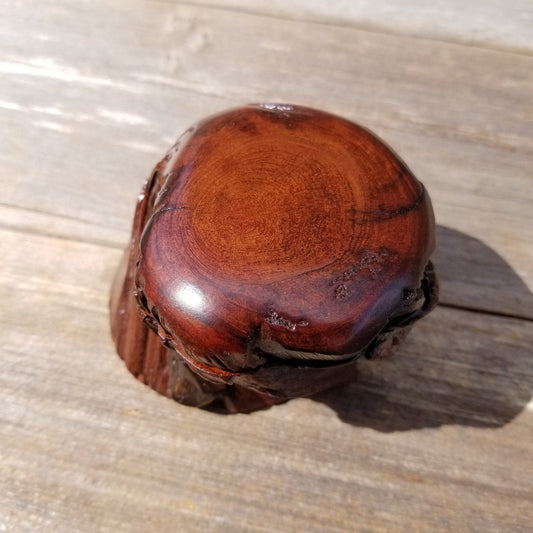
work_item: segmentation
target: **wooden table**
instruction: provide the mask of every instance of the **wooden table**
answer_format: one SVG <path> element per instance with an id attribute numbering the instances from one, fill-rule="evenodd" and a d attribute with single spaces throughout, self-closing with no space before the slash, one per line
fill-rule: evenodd
<path id="1" fill-rule="evenodd" d="M 2 2 L 0 62 L 1 163 L 0 232 L 1 357 L 0 376 L 0 532 L 362 532 L 525 532 L 533 529 L 533 378 L 533 4 L 528 0 L 458 2 L 346 2 L 237 0 L 72 2 L 66 0 Z M 177 405 L 136 382 L 116 355 L 109 334 L 107 304 L 111 279 L 128 238 L 136 195 L 154 164 L 184 129 L 202 116 L 247 102 L 297 102 L 337 113 L 369 127 L 395 148 L 431 192 L 438 223 L 439 248 L 435 258 L 442 285 L 441 305 L 417 326 L 394 361 L 361 361 L 359 382 L 313 399 L 301 399 L 250 415 L 223 416 Z"/>

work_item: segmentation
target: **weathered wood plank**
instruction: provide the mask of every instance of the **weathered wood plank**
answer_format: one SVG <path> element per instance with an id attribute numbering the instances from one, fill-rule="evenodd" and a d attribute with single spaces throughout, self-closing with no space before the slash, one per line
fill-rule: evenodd
<path id="1" fill-rule="evenodd" d="M 0 244 L 4 265 L 0 279 L 2 311 L 0 390 L 1 414 L 0 523 L 8 531 L 52 530 L 57 531 L 209 531 L 353 531 L 354 527 L 376 531 L 527 531 L 533 517 L 529 503 L 533 493 L 529 436 L 533 425 L 532 411 L 524 410 L 531 397 L 533 330 L 521 321 L 440 308 L 414 329 L 410 339 L 394 361 L 361 363 L 361 380 L 339 392 L 325 394 L 318 400 L 301 400 L 248 416 L 219 416 L 174 404 L 133 380 L 113 351 L 108 332 L 106 301 L 111 274 L 119 258 L 118 250 L 2 230 Z"/>
<path id="2" fill-rule="evenodd" d="M 438 247 L 433 257 L 440 280 L 440 300 L 442 304 L 475 310 L 498 313 L 533 320 L 533 294 L 530 289 L 531 283 L 528 273 L 520 274 L 499 254 L 481 240 L 473 237 L 467 233 L 460 232 L 445 226 L 437 226 Z M 515 252 L 519 257 L 523 252 L 518 245 Z"/>
<path id="3" fill-rule="evenodd" d="M 533 227 L 530 206 L 533 201 L 529 170 L 533 167 L 533 128 L 526 114 L 532 104 L 533 58 L 448 44 L 321 25 L 286 21 L 217 10 L 151 2 L 132 10 L 121 4 L 106 6 L 55 2 L 39 4 L 39 17 L 30 2 L 13 9 L 0 23 L 9 45 L 0 60 L 4 151 L 1 155 L 3 190 L 0 221 L 10 227 L 119 246 L 127 241 L 135 196 L 152 166 L 180 131 L 202 116 L 242 101 L 280 99 L 314 105 L 339 113 L 371 127 L 395 147 L 430 190 L 439 224 L 468 236 L 445 243 L 438 260 L 444 275 L 443 302 L 533 318 L 530 290 L 533 285 Z M 456 244 L 465 244 L 468 238 L 480 240 L 502 260 L 497 274 L 462 250 L 460 263 L 451 253 Z M 17 31 L 24 21 L 25 33 Z"/>
<path id="4" fill-rule="evenodd" d="M 394 361 L 361 362 L 361 381 L 316 399 L 302 399 L 252 415 L 220 416 L 174 404 L 133 380 L 115 353 L 108 334 L 107 293 L 120 252 L 96 245 L 1 230 L 0 247 L 3 267 L 0 275 L 1 319 L 0 418 L 0 524 L 5 531 L 203 531 L 367 531 L 528 531 L 533 518 L 530 441 L 533 420 L 530 402 L 533 382 L 532 329 L 524 321 L 440 308 L 417 326 Z"/>
<path id="5" fill-rule="evenodd" d="M 530 54 L 533 50 L 533 6 L 528 0 L 514 0 L 503 3 L 498 0 L 463 2 L 459 0 L 446 0 L 438 2 L 428 2 L 424 0 L 416 0 L 402 3 L 389 0 L 376 2 L 371 0 L 324 2 L 320 0 L 293 0 L 289 2 L 282 0 L 188 0 L 187 3 L 202 6 L 215 6 L 221 8 L 300 20 L 308 20 L 336 25 L 351 26 L 370 31 L 385 32 L 458 42 L 470 45 L 512 50 Z"/>

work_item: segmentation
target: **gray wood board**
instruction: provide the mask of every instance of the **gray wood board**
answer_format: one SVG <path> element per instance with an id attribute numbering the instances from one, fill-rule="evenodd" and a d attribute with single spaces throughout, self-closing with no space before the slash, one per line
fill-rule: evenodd
<path id="1" fill-rule="evenodd" d="M 533 4 L 527 0 L 512 0 L 504 2 L 500 0 L 478 0 L 466 2 L 459 0 L 441 0 L 437 2 L 431 2 L 427 0 L 409 0 L 409 2 L 400 2 L 396 0 L 382 0 L 378 2 L 371 0 L 342 0 L 334 2 L 325 2 L 321 0 L 293 0 L 289 2 L 282 0 L 189 0 L 187 3 L 199 6 L 210 6 L 239 11 L 269 15 L 273 17 L 312 21 L 343 26 L 350 26 L 375 32 L 390 33 L 456 42 L 472 46 L 512 50 L 519 53 L 531 54 L 533 50 Z"/>
<path id="2" fill-rule="evenodd" d="M 0 425 L 1 461 L 0 522 L 12 531 L 263 531 L 527 531 L 533 518 L 530 440 L 532 428 L 531 406 L 533 329 L 524 321 L 440 308 L 416 327 L 396 358 L 389 361 L 362 361 L 359 382 L 312 399 L 301 399 L 251 415 L 219 416 L 173 403 L 135 381 L 115 354 L 108 332 L 107 288 L 120 253 L 95 245 L 2 230 L 0 252 L 6 261 L 0 280 L 3 332 L 0 401 L 3 406 Z"/>
<path id="3" fill-rule="evenodd" d="M 533 318 L 533 310 L 527 289 L 533 281 L 533 226 L 530 213 L 533 190 L 529 185 L 533 158 L 533 126 L 526 113 L 532 106 L 533 58 L 500 52 L 394 35 L 379 35 L 354 29 L 282 20 L 218 10 L 149 2 L 134 11 L 119 3 L 103 10 L 90 5 L 53 4 L 36 12 L 29 2 L 3 21 L 10 48 L 1 61 L 4 128 L 2 162 L 6 175 L 0 218 L 7 225 L 27 228 L 33 219 L 36 231 L 92 240 L 117 246 L 127 241 L 134 199 L 149 170 L 182 130 L 204 115 L 247 101 L 282 100 L 312 105 L 336 112 L 372 128 L 397 150 L 426 185 L 433 199 L 438 223 L 484 243 L 524 283 L 505 283 L 507 291 L 492 287 L 483 265 L 458 264 L 473 284 L 457 284 L 447 271 L 458 269 L 450 250 L 444 250 L 442 302 Z M 25 33 L 17 31 L 24 20 Z"/>

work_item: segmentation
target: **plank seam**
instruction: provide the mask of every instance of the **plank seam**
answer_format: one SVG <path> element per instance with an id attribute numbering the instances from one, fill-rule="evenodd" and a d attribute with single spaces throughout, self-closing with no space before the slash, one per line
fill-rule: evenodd
<path id="1" fill-rule="evenodd" d="M 503 311 L 492 311 L 487 309 L 468 306 L 446 302 L 439 302 L 438 306 L 450 309 L 454 309 L 459 310 L 465 312 L 487 315 L 495 317 L 506 318 L 517 320 L 520 320 L 528 322 L 533 322 L 533 317 L 528 316 L 516 313 L 510 313 Z"/>

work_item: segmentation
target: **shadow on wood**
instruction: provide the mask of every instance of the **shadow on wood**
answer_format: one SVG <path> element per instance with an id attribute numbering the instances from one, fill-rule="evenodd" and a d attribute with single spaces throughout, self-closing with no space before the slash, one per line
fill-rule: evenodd
<path id="1" fill-rule="evenodd" d="M 414 328 L 404 345 L 393 359 L 382 361 L 361 361 L 358 380 L 341 388 L 317 395 L 312 399 L 325 403 L 345 422 L 386 432 L 436 427 L 446 424 L 457 424 L 478 427 L 501 427 L 517 416 L 531 399 L 532 391 L 533 360 L 531 356 L 533 295 L 512 268 L 496 253 L 482 242 L 463 233 L 444 227 L 438 227 L 439 249 L 435 261 L 441 278 L 442 304 Z M 468 309 L 456 308 L 456 300 Z"/>

